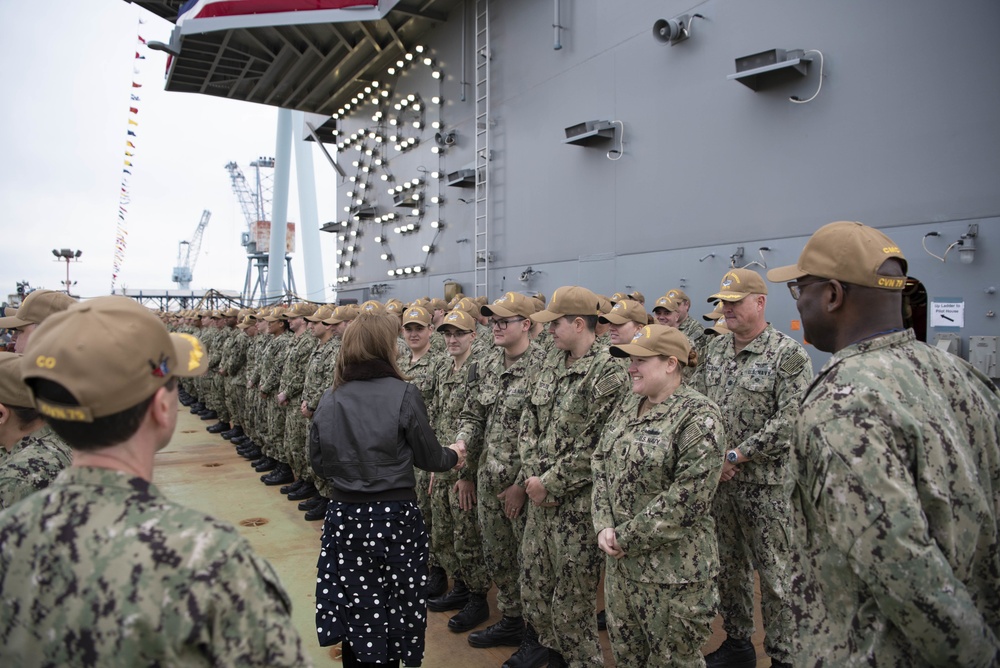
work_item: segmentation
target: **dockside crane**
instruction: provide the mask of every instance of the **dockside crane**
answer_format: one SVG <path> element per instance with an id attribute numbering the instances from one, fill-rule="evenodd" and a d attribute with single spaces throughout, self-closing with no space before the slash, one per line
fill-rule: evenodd
<path id="1" fill-rule="evenodd" d="M 172 281 L 178 284 L 178 289 L 189 290 L 193 275 L 193 271 L 199 256 L 203 235 L 211 216 L 211 212 L 204 209 L 201 218 L 191 239 L 187 241 L 183 240 L 179 242 L 177 263 L 173 270 Z"/>
<path id="2" fill-rule="evenodd" d="M 236 162 L 230 162 L 225 166 L 230 176 L 233 191 L 239 201 L 247 226 L 247 231 L 241 234 L 241 244 L 247 251 L 247 269 L 241 302 L 248 305 L 254 303 L 259 295 L 263 297 L 266 290 L 269 259 L 270 219 L 270 209 L 272 193 L 274 158 L 260 157 L 249 164 L 254 170 L 254 183 L 252 187 Z M 295 292 L 294 276 L 292 272 L 290 255 L 285 254 L 286 273 L 284 285 L 287 292 Z"/>

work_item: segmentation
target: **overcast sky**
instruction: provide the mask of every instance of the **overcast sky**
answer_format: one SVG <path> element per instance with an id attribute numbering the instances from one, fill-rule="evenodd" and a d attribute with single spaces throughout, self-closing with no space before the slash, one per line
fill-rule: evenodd
<path id="1" fill-rule="evenodd" d="M 247 260 L 239 241 L 247 226 L 224 165 L 234 159 L 251 179 L 250 162 L 262 155 L 275 155 L 276 108 L 200 95 L 164 92 L 165 54 L 141 48 L 146 60 L 135 61 L 138 33 L 148 40 L 168 41 L 172 24 L 122 0 L 55 0 L 40 4 L 0 0 L 0 89 L 4 98 L 0 110 L 0 202 L 4 206 L 0 252 L 0 302 L 15 290 L 16 281 L 28 280 L 32 286 L 62 290 L 67 265 L 52 256 L 54 247 L 83 251 L 80 261 L 69 265 L 74 294 L 90 297 L 108 294 L 111 286 L 120 191 L 128 128 L 136 132 L 127 218 L 127 246 L 116 288 L 177 288 L 170 280 L 180 241 L 190 239 L 205 208 L 212 214 L 194 271 L 192 287 L 242 290 Z M 320 224 L 335 219 L 335 174 L 319 150 L 313 149 Z M 326 287 L 333 283 L 334 236 L 321 232 Z M 299 220 L 293 160 L 289 220 Z M 300 251 L 293 262 L 299 293 L 306 293 Z M 141 96 L 139 103 L 129 100 L 133 92 Z M 140 112 L 134 117 L 128 111 L 133 104 Z M 129 117 L 137 119 L 138 126 L 128 126 Z M 132 89 L 133 80 L 143 83 L 141 88 Z"/>

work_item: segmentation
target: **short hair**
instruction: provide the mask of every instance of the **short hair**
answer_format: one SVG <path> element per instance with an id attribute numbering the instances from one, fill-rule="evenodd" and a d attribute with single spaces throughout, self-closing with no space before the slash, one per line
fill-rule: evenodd
<path id="1" fill-rule="evenodd" d="M 341 340 L 341 347 L 336 359 L 333 389 L 337 388 L 345 382 L 345 367 L 355 364 L 379 360 L 390 365 L 398 377 L 405 379 L 396 362 L 398 334 L 399 330 L 398 317 L 392 314 L 362 311 L 345 330 Z"/>
<path id="2" fill-rule="evenodd" d="M 571 320 L 570 321 L 580 318 L 584 320 L 587 330 L 591 332 L 596 332 L 596 329 L 599 322 L 599 315 L 592 315 L 568 314 L 561 317 Z"/>
<path id="3" fill-rule="evenodd" d="M 91 451 L 121 443 L 132 437 L 138 430 L 156 394 L 155 392 L 138 404 L 112 415 L 96 418 L 91 422 L 67 421 L 46 417 L 45 419 L 59 436 L 74 449 L 82 451 Z M 80 405 L 75 397 L 61 384 L 44 378 L 34 378 L 27 381 L 31 386 L 35 396 L 52 402 L 72 406 Z M 177 377 L 171 377 L 163 387 L 169 391 L 176 389 Z"/>
<path id="4" fill-rule="evenodd" d="M 7 406 L 14 414 L 18 422 L 19 426 L 23 427 L 41 418 L 41 414 L 33 407 Z"/>

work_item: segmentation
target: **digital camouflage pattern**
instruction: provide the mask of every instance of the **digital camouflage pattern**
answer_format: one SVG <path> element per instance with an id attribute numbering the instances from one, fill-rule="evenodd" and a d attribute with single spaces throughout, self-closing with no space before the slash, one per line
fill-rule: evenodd
<path id="1" fill-rule="evenodd" d="M 800 344 L 769 325 L 737 354 L 732 333 L 715 337 L 706 345 L 704 362 L 698 365 L 688 383 L 717 404 L 721 410 L 726 441 L 725 450 L 736 448 L 752 461 L 740 464 L 734 479 L 720 483 L 713 505 L 721 569 L 717 578 L 720 594 L 720 609 L 728 636 L 749 640 L 753 633 L 754 568 L 760 576 L 761 602 L 765 632 L 765 648 L 772 659 L 787 661 L 793 649 L 794 625 L 788 605 L 790 582 L 790 509 L 787 487 L 791 479 L 790 450 L 800 399 L 813 376 L 809 358 Z"/>
<path id="2" fill-rule="evenodd" d="M 996 666 L 1000 655 L 1000 523 L 1000 397 L 994 384 L 961 359 L 917 341 L 912 329 L 851 345 L 833 355 L 807 391 L 797 429 L 794 507 L 796 550 L 792 604 L 802 647 L 796 666 Z"/>
<path id="3" fill-rule="evenodd" d="M 290 617 L 291 601 L 270 565 L 254 553 L 245 539 L 230 525 L 169 501 L 148 481 L 113 471 L 89 467 L 65 470 L 49 487 L 0 515 L 0 659 L 5 666 L 156 666 L 310 666 Z"/>
<path id="4" fill-rule="evenodd" d="M 789 451 L 800 398 L 813 376 L 809 356 L 798 342 L 775 329 L 770 325 L 737 355 L 732 333 L 717 336 L 706 346 L 704 360 L 699 365 L 688 383 L 719 406 L 723 416 L 726 438 L 726 450 L 737 448 L 752 461 L 741 465 L 736 481 L 775 485 L 786 484 L 790 478 Z"/>
<path id="5" fill-rule="evenodd" d="M 644 398 L 634 394 L 623 401 L 611 416 L 593 456 L 593 524 L 595 536 L 606 528 L 615 528 L 616 539 L 626 555 L 619 560 L 605 555 L 605 602 L 609 620 L 608 629 L 616 664 L 624 666 L 660 666 L 703 665 L 700 648 L 709 638 L 718 598 L 714 578 L 718 571 L 718 553 L 711 507 L 723 463 L 724 439 L 719 408 L 702 395 L 682 385 L 662 403 L 651 405 L 641 417 L 637 414 Z M 652 624 L 659 618 L 663 626 Z"/>
<path id="6" fill-rule="evenodd" d="M 482 553 L 481 535 L 476 508 L 464 512 L 460 507 L 458 493 L 453 489 L 459 479 L 475 483 L 479 452 L 467 449 L 466 466 L 459 471 L 435 472 L 431 495 L 432 528 L 430 547 L 440 565 L 447 571 L 460 577 L 473 592 L 484 593 L 489 590 L 491 582 Z M 442 357 L 435 371 L 434 407 L 428 412 L 436 416 L 431 425 L 440 443 L 451 444 L 456 440 L 459 417 L 469 395 L 476 392 L 479 382 L 478 361 L 471 355 L 457 371 L 452 356 Z"/>
<path id="7" fill-rule="evenodd" d="M 682 584 L 714 579 L 718 569 L 715 524 L 710 511 L 722 466 L 724 437 L 719 409 L 701 394 L 682 385 L 662 403 L 653 405 L 641 416 L 636 416 L 643 397 L 632 395 L 622 402 L 610 418 L 592 458 L 593 479 L 593 526 L 595 535 L 605 528 L 615 528 L 617 541 L 627 555 L 619 561 L 608 557 L 608 574 L 648 583 Z"/>
<path id="8" fill-rule="evenodd" d="M 524 615 L 539 633 L 540 643 L 561 652 L 571 665 L 603 665 L 595 617 L 595 599 L 603 560 L 593 535 L 591 515 L 592 474 L 590 461 L 605 422 L 623 393 L 626 373 L 597 339 L 584 356 L 567 367 L 568 352 L 554 348 L 547 357 L 522 416 L 520 434 L 522 468 L 518 482 L 523 485 L 528 478 L 537 475 L 547 490 L 546 503 L 560 504 L 548 507 L 529 502 L 522 546 L 523 571 L 521 594 Z"/>
<path id="9" fill-rule="evenodd" d="M 500 611 L 511 618 L 523 615 L 520 599 L 520 549 L 526 514 L 524 510 L 512 520 L 506 516 L 503 500 L 496 497 L 516 482 L 520 473 L 521 463 L 518 439 L 520 419 L 545 359 L 545 352 L 532 343 L 516 362 L 505 369 L 505 350 L 496 346 L 479 363 L 479 386 L 468 397 L 459 417 L 460 424 L 457 438 L 466 441 L 468 452 L 480 452 L 477 468 L 477 514 L 481 532 L 483 552 L 487 568 L 497 588 L 497 604 Z"/>
<path id="10" fill-rule="evenodd" d="M 47 486 L 57 477 L 59 473 L 70 465 L 72 458 L 69 446 L 47 424 L 38 430 L 24 437 L 14 445 L 7 458 L 0 460 L 0 509 L 9 508 L 18 501 Z"/>
<path id="11" fill-rule="evenodd" d="M 220 364 L 220 370 L 224 372 L 224 389 L 227 409 L 233 424 L 242 426 L 244 417 L 246 413 L 246 375 L 247 355 L 252 338 L 239 329 L 234 329 L 234 334 L 229 341 Z"/>
<path id="12" fill-rule="evenodd" d="M 409 378 L 409 382 L 416 386 L 420 390 L 423 401 L 428 413 L 429 423 L 433 424 L 436 418 L 433 411 L 434 397 L 436 391 L 434 370 L 443 358 L 441 354 L 428 351 L 415 362 L 412 358 L 412 353 L 403 341 L 399 340 L 407 352 L 405 357 L 398 359 L 397 363 L 404 376 Z M 428 536 L 433 535 L 432 509 L 429 490 L 431 477 L 429 473 L 415 467 L 415 492 L 417 496 L 417 502 L 423 516 L 425 526 Z M 429 567 L 436 567 L 440 565 L 433 550 L 431 548 L 428 563 Z"/>
<path id="13" fill-rule="evenodd" d="M 266 425 L 263 431 L 263 442 L 258 442 L 265 454 L 284 463 L 288 463 L 287 454 L 284 449 L 285 417 L 284 409 L 276 403 L 284 364 L 290 348 L 294 341 L 294 336 L 289 329 L 274 337 L 266 351 L 266 356 L 261 363 L 259 389 L 263 399 L 262 406 Z"/>
<path id="14" fill-rule="evenodd" d="M 311 468 L 307 454 L 306 445 L 310 420 L 301 414 L 301 401 L 305 377 L 312 354 L 318 344 L 317 338 L 308 330 L 303 330 L 300 334 L 296 335 L 289 349 L 283 367 L 278 392 L 285 393 L 288 403 L 280 409 L 285 413 L 284 445 L 283 450 L 288 458 L 283 461 L 290 464 L 296 478 L 302 477 L 305 471 Z"/>
<path id="15" fill-rule="evenodd" d="M 301 400 L 305 402 L 311 411 L 315 410 L 324 391 L 332 386 L 337 356 L 341 346 L 341 338 L 334 336 L 324 343 L 319 342 L 311 353 L 304 380 Z M 316 475 L 311 465 L 307 465 L 302 472 L 302 477 L 316 486 L 322 496 L 329 498 L 332 493 L 332 489 L 327 482 Z M 312 423 L 310 417 L 307 421 L 307 429 L 306 438 L 302 445 L 308 464 L 308 425 Z M 296 410 L 302 405 L 300 400 Z"/>

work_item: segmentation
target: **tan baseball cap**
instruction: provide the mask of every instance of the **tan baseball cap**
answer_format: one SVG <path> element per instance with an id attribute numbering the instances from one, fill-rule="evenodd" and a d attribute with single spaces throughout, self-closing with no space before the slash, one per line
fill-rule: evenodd
<path id="1" fill-rule="evenodd" d="M 197 338 L 188 334 L 170 334 L 155 315 L 131 299 L 120 296 L 106 296 L 77 304 L 48 318 L 33 335 L 21 363 L 22 378 L 30 386 L 34 379 L 43 378 L 59 383 L 71 393 L 80 405 L 65 405 L 41 399 L 32 394 L 36 408 L 44 415 L 59 420 L 88 422 L 123 411 L 150 397 L 173 376 L 188 377 L 202 375 L 209 365 L 207 352 Z"/>
<path id="2" fill-rule="evenodd" d="M 474 302 L 471 298 L 465 297 L 458 301 L 454 307 L 450 310 L 454 310 L 456 309 L 464 311 L 474 317 L 481 312 L 481 307 Z"/>
<path id="3" fill-rule="evenodd" d="M 662 355 L 675 357 L 683 364 L 687 365 L 691 357 L 691 345 L 686 335 L 676 328 L 657 324 L 653 324 L 645 326 L 634 335 L 631 343 L 618 345 L 613 345 L 608 349 L 611 355 L 622 358 L 630 356 L 645 357 L 650 357 Z"/>
<path id="4" fill-rule="evenodd" d="M 709 297 L 707 301 L 712 302 L 716 300 L 731 301 L 739 301 L 752 294 L 768 295 L 768 287 L 761 276 L 753 270 L 741 268 L 734 268 L 727 272 L 722 279 L 719 292 Z"/>
<path id="5" fill-rule="evenodd" d="M 497 316 L 504 318 L 515 317 L 522 317 L 527 318 L 536 312 L 537 302 L 536 300 L 523 294 L 515 292 L 507 292 L 500 298 L 489 305 L 481 306 L 480 311 L 481 315 L 488 317 Z"/>
<path id="6" fill-rule="evenodd" d="M 314 322 L 320 322 L 332 317 L 334 311 L 334 307 L 327 305 L 323 305 L 316 309 L 314 313 L 310 315 L 304 316 L 307 321 Z"/>
<path id="7" fill-rule="evenodd" d="M 64 310 L 77 303 L 75 299 L 62 292 L 47 290 L 35 290 L 27 295 L 14 315 L 0 318 L 0 328 L 14 329 L 31 324 L 39 324 L 53 314 Z"/>
<path id="8" fill-rule="evenodd" d="M 600 298 L 594 293 L 586 288 L 578 286 L 566 286 L 558 288 L 554 293 L 547 309 L 535 313 L 530 316 L 531 320 L 542 323 L 552 322 L 566 315 L 599 315 Z"/>
<path id="9" fill-rule="evenodd" d="M 28 388 L 21 378 L 21 354 L 8 352 L 0 352 L 0 403 L 8 408 L 15 407 L 27 408 L 34 405 Z"/>
<path id="10" fill-rule="evenodd" d="M 615 303 L 629 298 L 627 294 L 623 292 L 616 292 L 608 299 L 612 302 Z"/>
<path id="11" fill-rule="evenodd" d="M 348 322 L 356 318 L 361 310 L 357 305 L 342 305 L 335 308 L 330 316 L 322 321 L 327 325 L 335 325 L 344 322 Z"/>
<path id="12" fill-rule="evenodd" d="M 304 318 L 314 314 L 317 309 L 317 305 L 306 302 L 296 302 L 281 315 L 282 319 L 289 320 L 300 317 Z"/>
<path id="13" fill-rule="evenodd" d="M 462 310 L 456 309 L 446 314 L 442 322 L 437 329 L 443 329 L 446 327 L 453 327 L 463 331 L 476 331 L 476 320 L 468 313 Z"/>
<path id="14" fill-rule="evenodd" d="M 380 302 L 376 300 L 369 300 L 361 304 L 360 311 L 372 314 L 382 314 L 386 312 L 385 306 Z"/>
<path id="15" fill-rule="evenodd" d="M 429 300 L 427 304 L 423 305 L 426 309 L 432 312 L 435 310 L 448 310 L 448 304 L 442 299 L 438 298 L 434 298 Z"/>
<path id="16" fill-rule="evenodd" d="M 724 318 L 722 310 L 723 308 L 723 303 L 720 301 L 716 303 L 714 310 L 702 316 L 704 320 L 709 321 L 716 321 L 722 318 Z"/>
<path id="17" fill-rule="evenodd" d="M 406 308 L 404 304 L 399 300 L 394 298 L 387 301 L 385 305 L 385 312 L 399 317 Z"/>
<path id="18" fill-rule="evenodd" d="M 268 322 L 273 322 L 285 319 L 282 317 L 287 308 L 287 307 L 281 305 L 272 307 L 269 313 L 264 316 L 264 320 Z"/>
<path id="19" fill-rule="evenodd" d="M 223 317 L 240 317 L 240 309 L 236 307 L 232 306 L 231 307 L 223 311 L 222 314 Z"/>
<path id="20" fill-rule="evenodd" d="M 682 290 L 678 288 L 669 290 L 665 295 L 670 298 L 676 302 L 686 301 L 690 303 L 691 301 L 688 295 Z"/>
<path id="21" fill-rule="evenodd" d="M 861 286 L 897 290 L 903 289 L 906 283 L 906 276 L 891 276 L 880 274 L 879 269 L 887 259 L 894 258 L 900 260 L 904 275 L 907 269 L 907 263 L 900 248 L 887 236 L 878 230 L 858 222 L 838 221 L 823 226 L 812 235 L 806 244 L 796 264 L 772 269 L 767 272 L 768 281 L 777 282 L 789 282 L 809 275 L 830 279 Z"/>
<path id="22" fill-rule="evenodd" d="M 628 299 L 624 299 L 616 302 L 610 312 L 599 317 L 599 321 L 619 325 L 624 324 L 630 321 L 645 325 L 648 323 L 648 317 L 643 305 L 639 302 Z"/>
<path id="23" fill-rule="evenodd" d="M 666 309 L 668 311 L 672 312 L 677 311 L 678 305 L 674 298 L 669 295 L 669 293 L 662 296 L 654 303 L 653 312 L 660 308 Z"/>
<path id="24" fill-rule="evenodd" d="M 412 307 L 403 312 L 403 319 L 402 323 L 404 327 L 408 324 L 415 323 L 428 327 L 432 325 L 432 318 L 429 312 L 425 309 L 421 307 Z"/>

